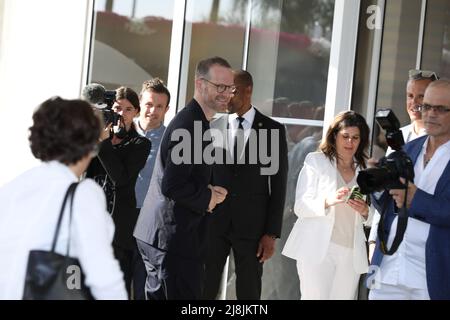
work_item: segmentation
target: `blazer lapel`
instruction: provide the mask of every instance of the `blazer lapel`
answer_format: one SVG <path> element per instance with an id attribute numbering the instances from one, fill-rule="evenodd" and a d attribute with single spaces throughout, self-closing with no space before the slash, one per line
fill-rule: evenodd
<path id="1" fill-rule="evenodd" d="M 423 143 L 416 143 L 412 148 L 410 152 L 410 156 L 414 166 L 420 153 L 422 148 L 423 144 L 426 140 L 427 139 L 423 140 Z"/>
<path id="2" fill-rule="evenodd" d="M 217 119 L 211 123 L 211 128 L 218 130 L 218 132 L 213 133 L 213 136 L 216 136 L 216 134 L 220 134 L 220 137 L 215 137 L 215 141 L 219 141 L 215 145 L 216 148 L 221 148 L 223 151 L 223 159 L 224 163 L 228 163 L 225 161 L 228 156 L 231 160 L 231 156 L 232 157 L 230 152 L 229 145 L 229 141 L 228 134 L 229 126 L 228 119 L 229 121 L 229 116 L 230 115 L 226 114 Z"/>
<path id="3" fill-rule="evenodd" d="M 448 162 L 446 167 L 436 186 L 435 194 L 438 193 L 440 193 L 444 187 L 445 187 L 447 182 L 450 178 L 450 162 Z"/>
<path id="4" fill-rule="evenodd" d="M 252 130 L 256 135 L 256 139 L 255 143 L 257 143 L 256 148 L 257 146 L 256 150 L 251 150 L 254 151 L 259 152 L 259 141 L 260 137 L 259 136 L 260 132 L 259 130 L 264 128 L 264 118 L 260 112 L 254 107 L 253 107 L 255 111 L 255 115 L 251 128 L 251 130 L 247 139 L 245 143 L 245 149 L 244 147 L 246 158 L 247 156 L 247 161 L 249 161 L 250 153 L 250 145 L 249 147 L 250 135 L 252 134 Z M 270 144 L 266 147 L 270 148 Z M 271 138 L 268 135 L 267 138 Z"/>

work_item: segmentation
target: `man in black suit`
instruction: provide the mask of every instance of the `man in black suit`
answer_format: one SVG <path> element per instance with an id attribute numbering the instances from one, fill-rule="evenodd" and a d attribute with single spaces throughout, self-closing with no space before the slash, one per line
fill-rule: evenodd
<path id="1" fill-rule="evenodd" d="M 280 237 L 286 189 L 288 165 L 286 135 L 284 126 L 259 112 L 251 103 L 253 84 L 252 76 L 247 71 L 238 71 L 234 73 L 235 93 L 229 104 L 230 115 L 226 115 L 213 122 L 211 126 L 223 133 L 223 146 L 229 159 L 234 158 L 231 164 L 215 165 L 213 170 L 214 182 L 228 190 L 228 197 L 215 211 L 211 218 L 210 232 L 206 268 L 205 290 L 204 299 L 214 299 L 218 292 L 223 268 L 230 250 L 233 249 L 236 273 L 236 291 L 238 299 L 246 299 L 259 300 L 261 295 L 261 280 L 264 262 L 273 255 L 275 247 L 275 239 Z M 267 155 L 270 150 L 270 164 L 261 155 Z"/>
<path id="2" fill-rule="evenodd" d="M 149 190 L 140 213 L 134 233 L 147 270 L 146 299 L 163 300 L 200 299 L 202 295 L 206 235 L 209 215 L 218 203 L 225 199 L 227 190 L 211 185 L 212 168 L 203 157 L 203 152 L 211 141 L 204 141 L 204 136 L 209 128 L 209 122 L 217 112 L 226 110 L 234 89 L 232 70 L 227 61 L 219 57 L 215 57 L 199 62 L 196 70 L 194 99 L 176 115 L 166 129 L 160 146 L 160 150 Z M 158 201 L 160 195 L 152 190 L 158 190 L 173 203 L 173 209 L 155 210 L 152 204 Z M 152 189 L 155 178 L 155 172 L 159 173 L 158 162 L 163 166 L 162 180 L 159 189 Z"/>

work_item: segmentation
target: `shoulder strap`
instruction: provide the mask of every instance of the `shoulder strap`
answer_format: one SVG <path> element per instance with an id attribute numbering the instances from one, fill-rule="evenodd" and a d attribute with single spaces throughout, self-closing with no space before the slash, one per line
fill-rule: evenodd
<path id="1" fill-rule="evenodd" d="M 59 234 L 61 224 L 67 200 L 70 196 L 71 196 L 73 200 L 73 194 L 78 184 L 78 182 L 74 182 L 69 186 L 67 191 L 64 197 L 60 211 L 56 227 L 52 244 L 51 252 L 54 252 Z"/>
<path id="2" fill-rule="evenodd" d="M 380 248 L 384 255 L 393 255 L 397 250 L 403 240 L 404 234 L 406 230 L 408 221 L 408 213 L 406 208 L 407 196 L 407 191 L 406 193 L 403 206 L 399 211 L 397 217 L 398 218 L 396 232 L 390 250 L 387 245 L 389 232 L 387 235 L 384 231 L 385 220 L 387 209 L 388 202 L 386 199 L 383 208 L 383 209 L 380 213 L 380 218 L 377 230 L 377 234 L 380 241 Z M 408 190 L 408 180 L 406 183 L 406 190 Z"/>

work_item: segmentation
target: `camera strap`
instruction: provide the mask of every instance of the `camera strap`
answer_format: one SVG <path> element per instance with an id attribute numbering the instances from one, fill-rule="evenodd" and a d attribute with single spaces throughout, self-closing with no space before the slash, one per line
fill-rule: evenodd
<path id="1" fill-rule="evenodd" d="M 396 233 L 392 244 L 389 250 L 387 246 L 387 243 L 389 232 L 384 232 L 385 219 L 386 215 L 387 207 L 389 201 L 385 201 L 384 203 L 382 212 L 380 214 L 380 220 L 378 225 L 377 234 L 380 241 L 380 248 L 384 255 L 393 255 L 397 250 L 403 239 L 406 230 L 408 219 L 408 215 L 406 205 L 407 201 L 408 181 L 405 183 L 406 189 L 404 203 L 402 207 L 398 212 Z"/>

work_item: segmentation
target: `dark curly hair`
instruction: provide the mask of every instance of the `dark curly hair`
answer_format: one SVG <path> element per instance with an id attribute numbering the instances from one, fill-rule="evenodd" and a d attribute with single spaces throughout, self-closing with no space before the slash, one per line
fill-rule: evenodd
<path id="1" fill-rule="evenodd" d="M 335 117 L 326 134 L 319 148 L 330 160 L 334 160 L 337 156 L 336 145 L 336 136 L 341 129 L 349 127 L 357 127 L 360 131 L 360 143 L 354 157 L 361 168 L 365 168 L 366 166 L 365 160 L 368 159 L 367 152 L 369 141 L 369 132 L 370 130 L 363 116 L 353 111 L 340 112 L 336 117 Z"/>
<path id="2" fill-rule="evenodd" d="M 53 97 L 43 102 L 33 114 L 33 125 L 29 128 L 30 132 L 29 140 L 32 153 L 37 158 L 45 162 L 55 160 L 68 165 L 74 164 L 90 153 L 97 144 L 102 128 L 102 121 L 88 102 L 80 100 L 66 100 L 59 97 Z"/>

